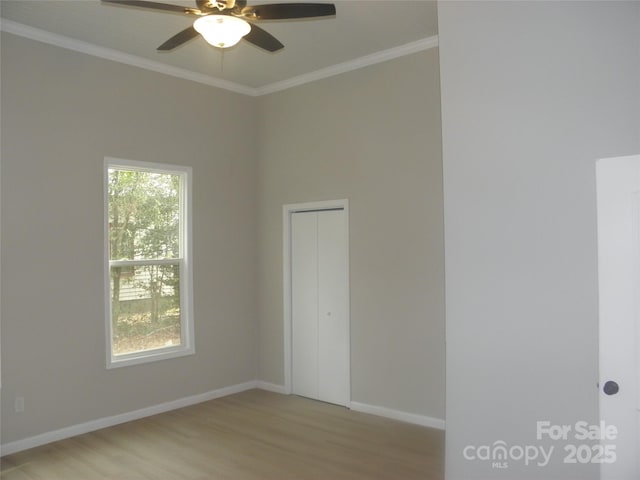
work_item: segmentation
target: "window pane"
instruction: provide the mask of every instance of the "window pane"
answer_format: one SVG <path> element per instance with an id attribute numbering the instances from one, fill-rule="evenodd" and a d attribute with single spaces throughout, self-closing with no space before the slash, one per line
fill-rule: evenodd
<path id="1" fill-rule="evenodd" d="M 112 340 L 113 354 L 117 355 L 181 345 L 180 285 L 180 268 L 178 263 L 169 265 L 121 266 L 111 268 Z"/>
<path id="2" fill-rule="evenodd" d="M 181 175 L 117 169 L 108 169 L 109 260 L 118 260 L 180 258 L 180 199 Z"/>

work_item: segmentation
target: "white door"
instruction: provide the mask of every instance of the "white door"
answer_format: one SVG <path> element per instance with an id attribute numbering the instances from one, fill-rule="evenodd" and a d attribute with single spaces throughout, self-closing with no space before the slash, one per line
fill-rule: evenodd
<path id="1" fill-rule="evenodd" d="M 609 449 L 609 454 L 603 457 L 601 480 L 637 480 L 640 476 L 640 351 L 640 323 L 639 319 L 640 277 L 640 156 L 631 156 L 600 160 L 597 165 L 597 194 L 599 287 L 600 399 L 600 420 L 617 428 L 617 433 L 601 440 L 602 445 Z"/>
<path id="2" fill-rule="evenodd" d="M 335 210 L 296 212 L 291 215 L 291 282 L 292 392 L 299 395 L 345 406 L 349 400 L 349 318 L 348 311 L 347 222 L 344 210 Z"/>

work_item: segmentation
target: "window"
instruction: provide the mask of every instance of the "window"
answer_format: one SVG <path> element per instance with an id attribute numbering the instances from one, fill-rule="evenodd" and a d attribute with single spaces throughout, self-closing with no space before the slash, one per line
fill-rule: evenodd
<path id="1" fill-rule="evenodd" d="M 107 364 L 109 368 L 187 355 L 194 352 L 191 283 L 190 220 L 190 194 L 191 168 L 113 159 L 106 159 L 105 164 L 106 227 L 105 234 L 107 273 L 106 289 L 107 301 Z"/>

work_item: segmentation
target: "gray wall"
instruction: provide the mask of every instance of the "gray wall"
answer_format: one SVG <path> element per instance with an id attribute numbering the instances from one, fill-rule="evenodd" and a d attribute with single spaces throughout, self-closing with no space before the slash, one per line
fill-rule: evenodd
<path id="1" fill-rule="evenodd" d="M 2 33 L 2 441 L 6 443 L 59 428 L 152 405 L 255 379 L 257 269 L 256 148 L 255 99 L 41 44 Z M 107 156 L 193 166 L 194 301 L 197 354 L 179 359 L 111 370 L 105 370 L 103 274 L 103 158 Z M 15 395 L 25 396 L 25 413 L 17 414 L 12 410 Z"/>
<path id="2" fill-rule="evenodd" d="M 444 265 L 439 73 L 436 49 L 261 98 L 251 98 L 49 46 L 3 33 L 2 50 L 2 442 L 7 442 L 255 379 L 283 384 L 281 210 L 284 203 L 348 197 L 351 201 L 351 241 L 353 396 L 354 401 L 444 419 Z M 196 356 L 106 371 L 104 363 L 103 234 L 102 164 L 105 156 L 193 166 L 194 178 L 194 219 Z M 13 412 L 14 396 L 25 397 L 25 413 Z"/>
<path id="3" fill-rule="evenodd" d="M 260 152 L 259 196 L 260 294 L 259 375 L 261 379 L 278 384 L 284 383 L 283 358 L 282 209 L 283 204 L 343 198 L 350 199 L 350 228 L 352 401 L 444 419 L 444 266 L 439 71 L 437 48 L 423 52 L 260 98 L 259 148 Z"/>
<path id="4" fill-rule="evenodd" d="M 562 441 L 549 467 L 541 468 L 510 460 L 507 470 L 491 469 L 491 462 L 466 461 L 461 453 L 466 445 L 491 445 L 499 439 L 510 445 L 547 445 L 536 441 L 536 420 L 565 424 L 598 421 L 598 348 L 595 163 L 600 158 L 640 152 L 640 2 L 442 2 L 439 6 L 442 93 L 445 212 L 447 315 L 447 479 L 598 479 L 598 465 L 563 465 Z"/>

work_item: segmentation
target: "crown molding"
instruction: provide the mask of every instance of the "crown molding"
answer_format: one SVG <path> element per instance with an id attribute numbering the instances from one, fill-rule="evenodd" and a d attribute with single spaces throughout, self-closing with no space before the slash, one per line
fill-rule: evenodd
<path id="1" fill-rule="evenodd" d="M 200 73 L 129 54 L 117 50 L 99 46 L 91 43 L 78 40 L 2 18 L 0 22 L 0 30 L 37 41 L 98 57 L 160 73 L 216 87 L 251 96 L 256 96 L 256 89 Z"/>
<path id="2" fill-rule="evenodd" d="M 437 35 L 385 50 L 288 79 L 263 86 L 258 88 L 254 88 L 208 75 L 177 67 L 90 43 L 74 39 L 6 19 L 0 17 L 0 30 L 9 33 L 70 50 L 164 74 L 250 96 L 261 96 L 333 76 L 421 51 L 437 47 L 439 43 Z"/>
<path id="3" fill-rule="evenodd" d="M 256 89 L 258 96 L 273 93 L 297 86 L 344 73 L 418 52 L 437 47 L 439 44 L 438 35 L 418 40 L 407 44 L 381 51 L 338 64 L 285 80 L 273 83 Z"/>

